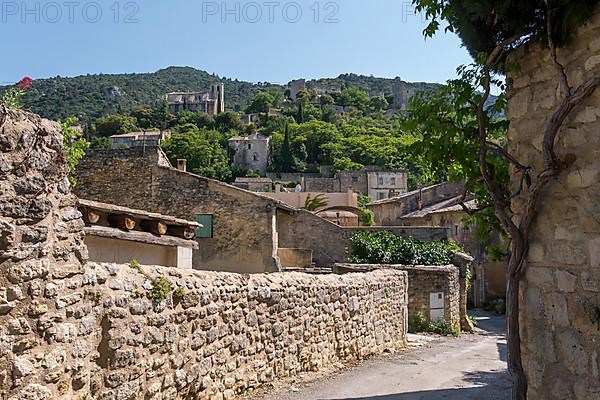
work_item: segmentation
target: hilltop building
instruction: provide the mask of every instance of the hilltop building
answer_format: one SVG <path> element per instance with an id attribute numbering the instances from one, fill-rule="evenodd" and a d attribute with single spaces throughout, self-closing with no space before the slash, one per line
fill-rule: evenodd
<path id="1" fill-rule="evenodd" d="M 124 134 L 114 135 L 110 137 L 111 141 L 111 149 L 118 149 L 138 147 L 159 147 L 162 141 L 171 137 L 171 131 L 143 131 L 141 132 L 131 132 Z"/>
<path id="2" fill-rule="evenodd" d="M 266 174 L 270 155 L 270 138 L 256 133 L 244 138 L 240 136 L 229 138 L 229 146 L 235 150 L 234 160 L 233 164 L 244 169 L 254 171 L 264 176 Z"/>
<path id="3" fill-rule="evenodd" d="M 367 195 L 374 200 L 381 200 L 407 193 L 408 189 L 408 173 L 404 170 L 387 170 L 374 166 L 366 166 L 363 170 L 357 171 L 346 171 L 337 173 L 334 177 L 324 177 L 323 174 L 286 174 L 286 178 L 293 178 L 301 183 L 303 192 L 345 193 L 349 190 Z M 277 177 L 270 176 L 272 179 Z"/>
<path id="4" fill-rule="evenodd" d="M 212 115 L 216 115 L 225 112 L 224 84 L 222 83 L 212 84 L 209 93 L 199 92 L 176 92 L 168 93 L 165 97 L 171 113 L 176 114 L 183 111 L 202 112 Z"/>

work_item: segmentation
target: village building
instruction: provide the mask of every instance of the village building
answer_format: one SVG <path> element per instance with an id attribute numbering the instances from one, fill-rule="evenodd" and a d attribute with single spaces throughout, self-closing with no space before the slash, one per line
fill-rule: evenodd
<path id="1" fill-rule="evenodd" d="M 257 133 L 251 135 L 246 137 L 237 136 L 229 139 L 229 145 L 235 152 L 233 160 L 233 165 L 247 170 L 256 172 L 263 176 L 266 174 L 270 159 L 271 143 L 271 138 Z"/>
<path id="2" fill-rule="evenodd" d="M 309 266 L 331 267 L 336 263 L 345 261 L 351 237 L 358 230 L 389 230 L 399 235 L 410 236 L 423 241 L 446 239 L 449 233 L 446 228 L 432 227 L 379 227 L 375 228 L 341 226 L 312 212 L 294 207 L 276 199 L 269 197 L 270 193 L 255 193 L 174 168 L 159 147 L 145 152 L 138 148 L 121 150 L 90 150 L 78 166 L 76 193 L 82 198 L 103 202 L 109 202 L 133 208 L 142 203 L 149 211 L 198 222 L 204 226 L 195 237 L 199 248 L 194 250 L 193 269 L 247 273 L 259 273 L 285 270 L 291 266 Z"/>
<path id="3" fill-rule="evenodd" d="M 408 190 L 408 172 L 404 170 L 388 170 L 374 166 L 366 166 L 363 170 L 357 171 L 345 171 L 337 173 L 331 178 L 327 177 L 323 177 L 323 174 L 297 174 L 296 178 L 301 184 L 303 192 L 345 193 L 349 190 L 369 196 L 373 200 L 378 200 L 385 199 L 406 193 Z"/>
<path id="4" fill-rule="evenodd" d="M 254 192 L 271 192 L 273 189 L 273 182 L 270 178 L 254 177 L 237 177 L 233 185 L 236 187 Z"/>
<path id="5" fill-rule="evenodd" d="M 86 235 L 84 241 L 88 248 L 90 261 L 125 264 L 129 263 L 135 260 L 142 265 L 156 265 L 186 269 L 191 269 L 193 264 L 193 250 L 198 250 L 198 244 L 194 239 L 198 231 L 202 229 L 202 225 L 198 223 L 164 215 L 98 202 L 79 199 L 79 209 L 86 225 L 84 229 Z"/>
<path id="6" fill-rule="evenodd" d="M 506 297 L 506 273 L 507 265 L 506 261 L 496 261 L 488 259 L 486 247 L 490 245 L 501 245 L 503 241 L 499 233 L 491 233 L 489 242 L 483 243 L 476 233 L 477 226 L 468 223 L 469 216 L 465 208 L 475 210 L 477 206 L 474 200 L 469 197 L 463 200 L 464 185 L 460 183 L 443 183 L 414 191 L 401 196 L 370 203 L 366 206 L 373 212 L 376 224 L 380 226 L 415 226 L 446 227 L 449 232 L 449 238 L 457 243 L 473 257 L 472 271 L 473 284 L 471 288 L 470 299 L 475 306 L 481 306 L 492 300 Z M 464 200 L 464 207 L 461 204 Z"/>
<path id="7" fill-rule="evenodd" d="M 211 85 L 209 92 L 173 92 L 165 95 L 165 99 L 168 103 L 169 111 L 174 114 L 177 114 L 183 111 L 202 112 L 211 115 L 216 115 L 225 112 L 225 104 L 224 83 L 218 83 Z"/>
<path id="8" fill-rule="evenodd" d="M 142 131 L 140 132 L 131 132 L 124 134 L 120 134 L 111 136 L 111 149 L 119 149 L 135 147 L 155 147 L 160 146 L 163 141 L 171 137 L 171 131 Z"/>
<path id="9" fill-rule="evenodd" d="M 292 207 L 299 208 L 303 208 L 308 200 L 318 198 L 324 202 L 326 207 L 358 207 L 358 198 L 357 194 L 350 190 L 344 193 L 309 192 L 297 191 L 282 191 L 280 184 L 275 184 L 275 192 L 265 193 L 266 197 L 267 196 L 287 204 Z"/>
<path id="10" fill-rule="evenodd" d="M 245 114 L 240 117 L 241 121 L 244 126 L 248 126 L 254 124 L 256 124 L 260 122 L 260 114 L 258 113 L 251 113 L 249 114 Z"/>

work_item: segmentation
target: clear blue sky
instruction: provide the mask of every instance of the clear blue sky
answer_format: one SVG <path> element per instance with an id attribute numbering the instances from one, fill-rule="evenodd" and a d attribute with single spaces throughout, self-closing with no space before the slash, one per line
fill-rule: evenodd
<path id="1" fill-rule="evenodd" d="M 386 77 L 399 77 L 408 81 L 442 82 L 455 76 L 455 67 L 471 60 L 454 35 L 441 33 L 436 38 L 425 41 L 422 36 L 423 18 L 411 12 L 410 1 L 386 0 L 291 1 L 239 1 L 226 1 L 227 8 L 234 12 L 223 15 L 222 1 L 180 0 L 146 0 L 133 3 L 98 0 L 98 2 L 72 0 L 72 4 L 25 1 L 27 10 L 20 2 L 1 2 L 0 29 L 4 53 L 0 62 L 0 83 L 13 83 L 26 74 L 34 78 L 101 73 L 150 72 L 172 65 L 190 66 L 240 80 L 284 83 L 299 77 L 313 78 L 333 77 L 346 72 Z M 128 15 L 133 12 L 132 22 L 125 23 Z M 303 15 L 298 19 L 298 9 Z M 120 12 L 115 14 L 117 4 Z"/>

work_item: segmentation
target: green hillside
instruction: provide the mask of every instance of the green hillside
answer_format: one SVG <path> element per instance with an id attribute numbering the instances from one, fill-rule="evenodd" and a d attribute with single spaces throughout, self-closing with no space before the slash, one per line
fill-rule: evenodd
<path id="1" fill-rule="evenodd" d="M 247 106 L 256 93 L 268 85 L 228 79 L 189 67 L 170 67 L 153 73 L 87 75 L 69 78 L 61 77 L 35 80 L 34 85 L 21 100 L 27 108 L 47 118 L 55 119 L 76 116 L 81 119 L 90 118 L 94 120 L 105 114 L 119 112 L 128 113 L 135 104 L 156 104 L 165 93 L 176 91 L 206 91 L 213 82 L 224 81 L 226 89 L 226 104 L 228 109 L 242 109 Z M 315 80 L 307 82 L 307 86 L 318 85 L 331 85 L 335 87 L 356 87 L 373 95 L 384 93 L 387 97 L 392 95 L 393 86 L 399 79 L 378 78 L 352 74 L 343 74 L 336 78 Z M 418 90 L 435 88 L 436 84 L 414 83 Z"/>
<path id="2" fill-rule="evenodd" d="M 224 81 L 226 86 L 228 107 L 244 106 L 256 93 L 261 87 L 251 83 L 225 79 L 196 69 L 185 67 L 171 67 L 152 73 L 110 75 L 106 74 L 81 76 L 70 78 L 60 77 L 36 80 L 30 89 L 21 100 L 27 108 L 45 117 L 53 119 L 77 116 L 81 118 L 89 117 L 95 119 L 104 114 L 116 112 L 128 112 L 135 104 L 153 104 L 159 101 L 165 93 L 176 91 L 203 91 L 208 89 L 213 82 Z"/>

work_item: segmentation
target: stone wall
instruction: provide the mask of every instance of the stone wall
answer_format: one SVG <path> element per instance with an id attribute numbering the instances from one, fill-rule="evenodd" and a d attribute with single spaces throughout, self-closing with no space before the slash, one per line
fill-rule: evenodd
<path id="1" fill-rule="evenodd" d="M 460 281 L 459 268 L 453 265 L 443 266 L 415 266 L 393 265 L 351 264 L 335 264 L 336 272 L 342 273 L 355 272 L 360 270 L 365 271 L 371 271 L 384 269 L 408 272 L 408 313 L 409 319 L 414 317 L 418 313 L 422 313 L 429 321 L 431 304 L 430 301 L 430 294 L 440 292 L 444 293 L 444 320 L 450 322 L 453 326 L 460 327 L 461 320 L 460 309 L 460 291 L 467 289 L 460 286 Z"/>
<path id="2" fill-rule="evenodd" d="M 342 263 L 346 261 L 346 250 L 354 233 L 360 231 L 390 231 L 399 236 L 410 237 L 420 241 L 446 240 L 450 232 L 446 228 L 428 227 L 424 228 L 418 227 L 342 227 L 304 210 L 298 210 L 294 212 L 279 210 L 277 214 L 277 228 L 280 247 L 304 248 L 313 250 L 313 260 L 317 266 L 331 266 L 336 263 Z"/>
<path id="3" fill-rule="evenodd" d="M 213 238 L 197 238 L 199 249 L 194 251 L 193 268 L 240 272 L 257 272 L 274 271 L 278 269 L 274 245 L 275 237 L 272 220 L 276 201 L 206 178 L 172 168 L 161 159 L 161 152 L 155 148 L 144 153 L 140 148 L 120 151 L 94 151 L 87 154 L 78 167 L 77 174 L 78 184 L 74 191 L 81 198 L 116 204 L 132 208 L 141 208 L 145 210 L 192 220 L 201 214 L 213 215 Z"/>
<path id="4" fill-rule="evenodd" d="M 313 276 L 301 274 L 242 275 L 158 267 L 133 268 L 128 265 L 86 263 L 87 251 L 83 241 L 83 225 L 75 197 L 70 194 L 59 126 L 31 114 L 2 108 L 0 112 L 0 300 L 0 398 L 10 400 L 89 399 L 117 400 L 150 399 L 229 399 L 249 388 L 303 371 L 314 371 L 331 364 L 404 348 L 405 344 L 407 305 L 407 273 L 398 271 L 379 271 L 368 274 Z M 158 277 L 169 283 L 163 295 L 156 291 Z"/>
<path id="5" fill-rule="evenodd" d="M 570 153 L 576 156 L 575 162 L 551 182 L 540 197 L 537 218 L 531 230 L 531 244 L 522 296 L 522 349 L 529 390 L 529 399 L 557 400 L 562 399 L 598 399 L 600 395 L 600 333 L 598 321 L 600 303 L 600 159 L 600 90 L 597 91 L 572 112 L 558 135 L 557 154 L 562 160 Z M 548 52 L 533 44 L 518 51 L 512 59 L 520 68 L 512 76 L 509 98 L 509 150 L 522 164 L 535 166 L 532 176 L 540 171 L 542 136 L 548 121 L 559 103 L 559 80 Z M 590 22 L 580 27 L 570 46 L 558 50 L 558 59 L 565 67 L 571 84 L 577 86 L 600 70 L 600 15 L 597 11 Z M 524 207 L 520 198 L 513 201 L 513 209 L 518 215 Z M 517 185 L 516 175 L 512 184 Z"/>
<path id="6" fill-rule="evenodd" d="M 88 345 L 98 351 L 95 370 L 90 380 L 90 390 L 100 399 L 162 399 L 167 398 L 230 399 L 248 389 L 305 371 L 316 371 L 335 363 L 361 359 L 367 356 L 405 347 L 406 289 L 407 275 L 401 272 L 381 271 L 365 276 L 358 274 L 346 276 L 313 276 L 302 274 L 243 275 L 157 268 L 145 268 L 144 273 L 151 277 L 167 277 L 174 287 L 182 288 L 183 298 L 175 302 L 171 294 L 166 301 L 154 303 L 145 297 L 150 283 L 145 276 L 125 265 L 105 264 L 89 264 L 85 276 L 100 283 L 88 286 L 99 303 L 92 307 L 92 318 L 85 316 L 81 324 L 91 324 L 101 336 Z M 43 367 L 35 371 L 44 375 Z"/>
<path id="7" fill-rule="evenodd" d="M 84 317 L 93 318 L 91 308 L 72 306 L 83 301 L 82 283 L 86 280 L 83 271 L 83 263 L 88 255 L 83 239 L 81 214 L 77 210 L 77 200 L 70 192 L 59 126 L 32 114 L 0 107 L 0 399 L 58 399 L 58 393 L 66 394 L 73 388 L 81 389 L 88 386 L 89 375 L 96 367 L 90 342 L 97 338 L 95 329 L 88 330 Z"/>

